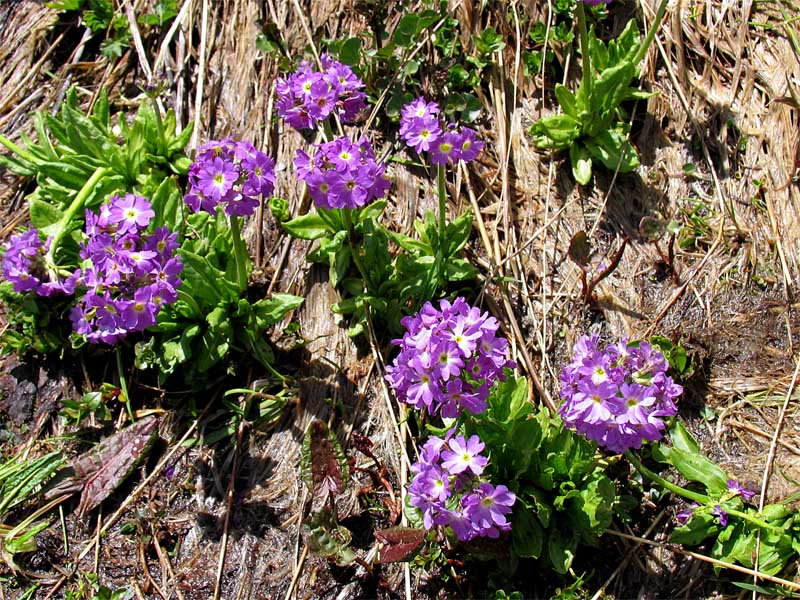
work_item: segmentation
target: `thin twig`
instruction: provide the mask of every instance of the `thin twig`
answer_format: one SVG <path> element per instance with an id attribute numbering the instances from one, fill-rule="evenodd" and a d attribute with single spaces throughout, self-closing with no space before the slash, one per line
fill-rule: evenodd
<path id="1" fill-rule="evenodd" d="M 193 151 L 196 149 L 200 126 L 200 119 L 203 96 L 206 65 L 206 48 L 208 32 L 208 0 L 202 0 L 201 30 L 200 45 L 200 51 L 194 111 L 194 126 L 190 145 Z"/>
<path id="2" fill-rule="evenodd" d="M 760 578 L 785 587 L 793 589 L 800 590 L 800 584 L 751 569 L 704 555 L 683 549 L 679 546 L 667 543 L 659 542 L 612 530 L 605 530 L 606 533 L 619 537 L 648 545 L 666 548 L 673 552 L 694 558 L 715 565 L 749 575 L 761 577 Z"/>
<path id="3" fill-rule="evenodd" d="M 762 482 L 759 501 L 759 512 L 763 511 L 770 480 L 776 452 L 778 439 L 785 419 L 787 409 L 800 373 L 800 356 L 796 358 L 797 365 L 794 372 L 792 381 L 788 389 L 782 406 L 771 442 L 762 478 Z M 760 529 L 757 538 L 754 567 L 757 573 L 759 560 Z M 758 580 L 758 575 L 754 575 L 754 585 Z"/>
<path id="4" fill-rule="evenodd" d="M 161 474 L 163 470 L 177 452 L 184 450 L 183 444 L 194 432 L 200 421 L 207 413 L 211 405 L 209 404 L 181 438 L 156 466 L 151 474 L 146 477 L 107 520 L 99 532 L 100 537 L 105 534 L 127 510 L 130 505 L 135 501 L 146 487 L 157 477 Z M 47 600 L 51 598 L 77 571 L 79 564 L 97 544 L 94 538 L 81 552 L 76 559 L 72 568 L 56 582 L 45 598 Z"/>

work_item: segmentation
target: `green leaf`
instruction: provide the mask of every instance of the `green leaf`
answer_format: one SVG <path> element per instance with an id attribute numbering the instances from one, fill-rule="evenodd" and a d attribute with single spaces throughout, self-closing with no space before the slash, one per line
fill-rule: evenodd
<path id="1" fill-rule="evenodd" d="M 705 513 L 695 513 L 686 524 L 675 528 L 670 536 L 670 542 L 679 544 L 690 545 L 697 545 L 715 533 L 718 529 L 713 516 Z"/>
<path id="2" fill-rule="evenodd" d="M 356 66 L 359 64 L 362 54 L 362 40 L 358 37 L 351 37 L 342 42 L 338 55 L 341 62 L 350 66 Z"/>
<path id="3" fill-rule="evenodd" d="M 638 155 L 635 149 L 621 130 L 614 129 L 604 131 L 593 137 L 585 140 L 586 147 L 592 156 L 602 163 L 607 168 L 613 171 L 618 168 L 621 173 L 632 172 L 640 163 Z"/>
<path id="4" fill-rule="evenodd" d="M 592 159 L 590 154 L 584 145 L 580 143 L 573 143 L 570 147 L 570 158 L 573 176 L 578 184 L 584 185 L 588 185 L 591 179 L 592 173 Z"/>
<path id="5" fill-rule="evenodd" d="M 317 212 L 312 212 L 281 223 L 282 227 L 292 236 L 300 239 L 313 240 L 321 238 L 328 233 L 335 233 L 325 221 L 320 216 Z"/>
<path id="6" fill-rule="evenodd" d="M 358 211 L 357 217 L 354 221 L 360 224 L 370 219 L 377 220 L 383 213 L 387 204 L 387 199 L 380 199 L 382 200 L 377 200 L 367 205 Z"/>
<path id="7" fill-rule="evenodd" d="M 555 94 L 559 104 L 565 114 L 577 120 L 578 114 L 575 95 L 571 92 L 562 84 L 557 84 L 555 87 Z"/>
<path id="8" fill-rule="evenodd" d="M 566 114 L 548 116 L 538 121 L 531 126 L 530 131 L 534 137 L 534 141 L 538 148 L 561 149 L 565 149 L 581 134 L 576 119 Z"/>
<path id="9" fill-rule="evenodd" d="M 183 263 L 182 285 L 181 290 L 193 297 L 196 302 L 211 307 L 217 306 L 225 298 L 231 299 L 238 298 L 238 289 L 225 278 L 225 273 L 211 265 L 207 258 L 183 249 L 180 249 L 180 256 Z"/>
<path id="10" fill-rule="evenodd" d="M 676 468 L 682 476 L 689 480 L 703 484 L 712 496 L 720 497 L 727 492 L 727 475 L 721 468 L 702 454 L 697 443 L 678 420 L 669 432 L 673 443 L 672 448 L 661 442 L 653 447 L 653 457 L 661 462 L 665 462 Z"/>
<path id="11" fill-rule="evenodd" d="M 51 204 L 34 198 L 30 198 L 29 203 L 30 218 L 33 226 L 41 230 L 49 226 L 59 222 L 62 216 L 62 211 Z"/>
<path id="12" fill-rule="evenodd" d="M 551 532 L 548 539 L 548 557 L 556 572 L 562 574 L 566 574 L 569 570 L 575 555 L 577 544 L 576 538 L 568 539 L 570 535 L 562 531 L 557 532 Z"/>
<path id="13" fill-rule="evenodd" d="M 512 550 L 518 556 L 522 557 L 539 558 L 543 549 L 544 533 L 543 529 L 535 515 L 529 510 L 516 510 L 514 516 L 512 526 Z"/>
<path id="14" fill-rule="evenodd" d="M 255 313 L 257 317 L 259 326 L 265 328 L 278 322 L 289 312 L 300 306 L 303 302 L 305 298 L 293 295 L 278 293 L 280 294 L 274 294 L 268 299 L 263 299 L 252 305 Z"/>
<path id="15" fill-rule="evenodd" d="M 414 13 L 408 13 L 403 16 L 396 27 L 393 38 L 393 42 L 398 45 L 404 47 L 410 47 L 413 43 L 419 30 L 418 31 L 419 21 L 419 16 Z"/>

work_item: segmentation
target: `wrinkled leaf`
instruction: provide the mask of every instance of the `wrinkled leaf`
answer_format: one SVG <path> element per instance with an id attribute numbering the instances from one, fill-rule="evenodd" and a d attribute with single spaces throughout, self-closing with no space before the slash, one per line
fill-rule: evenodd
<path id="1" fill-rule="evenodd" d="M 319 420 L 314 420 L 309 426 L 304 439 L 301 451 L 301 476 L 314 497 L 322 496 L 327 498 L 329 494 L 335 495 L 344 491 L 349 477 L 349 468 L 346 458 L 337 438 L 324 422 Z"/>
<path id="2" fill-rule="evenodd" d="M 375 538 L 385 544 L 380 551 L 378 563 L 404 562 L 410 560 L 421 546 L 424 540 L 426 530 L 400 526 L 397 526 L 375 532 Z"/>
<path id="3" fill-rule="evenodd" d="M 152 415 L 140 420 L 128 427 L 104 439 L 96 446 L 76 459 L 73 465 L 75 473 L 74 479 L 84 486 L 77 511 L 78 517 L 83 517 L 107 498 L 127 477 L 136 467 L 151 447 L 157 436 L 158 416 Z"/>

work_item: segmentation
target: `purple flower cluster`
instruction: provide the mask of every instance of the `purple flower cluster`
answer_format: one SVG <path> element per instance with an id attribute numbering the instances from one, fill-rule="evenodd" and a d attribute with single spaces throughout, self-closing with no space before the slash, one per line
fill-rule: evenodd
<path id="1" fill-rule="evenodd" d="M 253 214 L 258 205 L 260 196 L 270 196 L 274 189 L 275 178 L 274 171 L 274 161 L 266 154 L 258 150 L 250 142 L 227 139 L 220 141 L 211 141 L 198 149 L 197 154 L 188 174 L 190 188 L 184 200 L 193 212 L 204 210 L 214 215 L 218 205 L 222 205 L 227 215 L 245 216 Z"/>
<path id="2" fill-rule="evenodd" d="M 365 138 L 356 143 L 352 142 L 345 136 L 332 141 L 315 145 L 316 150 L 312 156 L 299 149 L 294 160 L 298 178 L 307 184 L 309 192 L 317 207 L 327 209 L 358 208 L 384 196 L 390 187 L 389 181 L 385 174 L 385 164 L 377 162 L 375 154 L 369 141 Z"/>
<path id="3" fill-rule="evenodd" d="M 400 136 L 407 144 L 419 153 L 429 152 L 431 163 L 436 164 L 456 163 L 460 160 L 467 162 L 474 160 L 484 147 L 484 142 L 478 139 L 476 130 L 463 127 L 459 129 L 453 122 L 443 127 L 440 120 L 440 106 L 434 102 L 427 102 L 424 98 L 420 97 L 403 107 L 401 113 Z"/>
<path id="4" fill-rule="evenodd" d="M 583 0 L 584 4 L 591 6 L 596 6 L 600 4 L 610 4 L 611 0 Z"/>
<path id="5" fill-rule="evenodd" d="M 91 342 L 115 343 L 132 331 L 142 331 L 156 323 L 156 317 L 161 307 L 177 300 L 177 289 L 181 283 L 182 263 L 174 254 L 178 246 L 177 234 L 171 233 L 167 227 L 160 227 L 150 234 L 146 234 L 145 230 L 155 215 L 150 203 L 144 197 L 128 194 L 123 197 L 113 196 L 101 206 L 99 215 L 86 210 L 86 240 L 80 245 L 80 255 L 83 260 L 83 269 L 76 272 L 77 283 L 86 290 L 70 313 L 73 329 Z"/>
<path id="6" fill-rule="evenodd" d="M 564 402 L 558 411 L 566 424 L 612 452 L 623 452 L 632 448 L 640 448 L 643 440 L 655 441 L 661 438 L 664 425 L 662 418 L 675 415 L 678 411 L 674 401 L 684 390 L 665 374 L 668 366 L 663 354 L 644 341 L 635 346 L 629 345 L 625 339 L 601 351 L 598 336 L 583 336 L 576 344 L 572 362 L 562 369 L 560 378 L 562 383 L 561 396 Z"/>
<path id="7" fill-rule="evenodd" d="M 444 438 L 432 437 L 420 449 L 420 460 L 411 466 L 414 478 L 408 489 L 410 504 L 422 511 L 424 528 L 430 529 L 437 525 L 450 526 L 462 542 L 478 537 L 498 538 L 501 531 L 508 531 L 512 528 L 506 517 L 511 511 L 517 497 L 503 485 L 494 486 L 478 479 L 489 460 L 480 454 L 485 446 L 476 434 L 467 439 L 462 435 L 454 436 L 452 429 Z"/>
<path id="8" fill-rule="evenodd" d="M 414 317 L 405 317 L 401 322 L 407 331 L 402 338 L 393 340 L 393 344 L 401 346 L 401 352 L 387 369 L 386 379 L 394 390 L 399 400 L 420 409 L 426 408 L 430 414 L 440 413 L 443 418 L 457 417 L 464 409 L 474 414 L 482 413 L 487 407 L 486 399 L 495 380 L 503 380 L 503 369 L 515 367 L 514 362 L 508 358 L 508 341 L 497 335 L 499 325 L 496 319 L 468 304 L 465 299 L 459 297 L 452 303 L 441 299 L 439 311 L 429 301 Z"/>
<path id="9" fill-rule="evenodd" d="M 48 297 L 56 293 L 71 295 L 75 288 L 75 277 L 62 278 L 54 265 L 47 265 L 47 255 L 51 242 L 51 238 L 44 242 L 40 238 L 37 230 L 33 228 L 27 231 L 13 235 L 6 246 L 6 250 L 2 262 L 3 277 L 12 284 L 14 291 L 21 293 L 33 291 L 38 295 Z"/>
<path id="10" fill-rule="evenodd" d="M 278 78 L 276 82 L 276 108 L 279 115 L 292 127 L 299 130 L 312 128 L 319 122 L 324 120 L 335 110 L 344 123 L 352 122 L 365 105 L 364 83 L 358 78 L 350 67 L 335 60 L 326 53 L 319 58 L 323 71 L 319 72 L 311 62 L 303 61 L 297 71 L 284 78 Z"/>

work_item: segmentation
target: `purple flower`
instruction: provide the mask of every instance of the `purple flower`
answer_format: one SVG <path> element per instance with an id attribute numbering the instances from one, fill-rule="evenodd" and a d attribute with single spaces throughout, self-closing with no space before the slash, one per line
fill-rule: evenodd
<path id="1" fill-rule="evenodd" d="M 668 366 L 663 354 L 644 341 L 633 347 L 625 340 L 601 350 L 597 336 L 584 336 L 575 344 L 572 362 L 563 368 L 560 376 L 562 404 L 558 411 L 566 425 L 610 451 L 620 453 L 632 448 L 640 448 L 644 441 L 655 441 L 661 438 L 665 426 L 662 419 L 678 413 L 674 401 L 684 390 L 665 374 Z"/>
<path id="2" fill-rule="evenodd" d="M 416 315 L 404 318 L 401 323 L 407 330 L 401 339 L 393 340 L 393 344 L 400 346 L 400 353 L 388 368 L 386 378 L 399 400 L 420 409 L 425 408 L 432 414 L 440 413 L 444 417 L 457 417 L 464 409 L 476 414 L 484 411 L 491 386 L 498 379 L 503 380 L 503 369 L 516 366 L 508 357 L 508 341 L 496 335 L 499 325 L 495 319 L 468 304 L 463 298 L 458 298 L 452 303 L 442 299 L 438 310 L 428 301 Z"/>
<path id="3" fill-rule="evenodd" d="M 429 103 L 421 97 L 402 107 L 399 136 L 418 153 L 429 152 L 432 164 L 442 165 L 449 163 L 454 164 L 461 160 L 468 162 L 474 160 L 483 148 L 485 143 L 477 139 L 477 132 L 468 128 L 459 128 L 454 122 L 444 128 L 441 122 L 439 105 L 433 102 Z"/>
<path id="4" fill-rule="evenodd" d="M 133 332 L 142 331 L 156 324 L 157 315 L 163 306 L 176 300 L 183 265 L 174 254 L 178 246 L 177 235 L 162 226 L 149 235 L 144 231 L 154 216 L 150 203 L 142 197 L 129 194 L 124 197 L 114 196 L 101 206 L 99 215 L 87 210 L 86 217 L 85 239 L 80 245 L 79 253 L 85 267 L 73 273 L 71 285 L 81 291 L 76 305 L 71 309 L 70 318 L 75 332 L 84 336 L 92 343 L 114 344 Z"/>
<path id="5" fill-rule="evenodd" d="M 493 538 L 499 537 L 500 531 L 507 531 L 511 530 L 511 525 L 507 520 L 505 515 L 510 514 L 517 497 L 504 485 L 499 485 L 495 487 L 487 483 L 482 483 L 473 493 L 464 497 L 461 502 L 464 515 L 471 523 L 476 535 Z"/>
<path id="6" fill-rule="evenodd" d="M 718 504 L 713 507 L 712 514 L 718 518 L 720 526 L 725 527 L 728 523 L 728 514 L 723 510 L 719 504 Z"/>
<path id="7" fill-rule="evenodd" d="M 675 518 L 680 525 L 684 525 L 690 520 L 694 513 L 694 510 L 699 507 L 699 503 L 693 502 L 686 508 L 676 514 Z"/>
<path id="8" fill-rule="evenodd" d="M 250 142 L 227 139 L 220 141 L 211 141 L 199 148 L 195 160 L 188 171 L 189 190 L 184 199 L 187 205 L 194 212 L 204 211 L 214 214 L 218 206 L 223 207 L 226 213 L 233 216 L 247 216 L 252 214 L 258 206 L 261 197 L 269 196 L 273 193 L 275 180 L 274 169 L 274 161 L 266 154 L 258 150 Z"/>
<path id="9" fill-rule="evenodd" d="M 583 0 L 584 4 L 591 6 L 596 6 L 600 4 L 608 4 L 612 1 L 610 0 Z"/>
<path id="10" fill-rule="evenodd" d="M 115 201 L 106 204 L 108 215 L 107 219 L 103 219 L 106 227 L 115 223 L 117 233 L 122 234 L 132 232 L 134 233 L 146 228 L 154 217 L 155 213 L 151 208 L 151 203 L 144 198 L 133 194 L 127 194 L 123 197 L 115 196 Z"/>
<path id="11" fill-rule="evenodd" d="M 442 467 L 452 474 L 459 474 L 469 470 L 475 475 L 480 475 L 485 467 L 488 463 L 488 459 L 480 455 L 485 446 L 480 440 L 477 435 L 472 435 L 467 441 L 463 435 L 459 435 L 449 442 L 449 450 L 442 451 Z"/>
<path id="12" fill-rule="evenodd" d="M 335 111 L 343 122 L 351 123 L 365 106 L 364 83 L 358 78 L 350 67 L 333 59 L 325 53 L 319 58 L 323 70 L 318 72 L 310 62 L 302 61 L 297 71 L 284 78 L 278 78 L 276 82 L 276 108 L 279 116 L 285 120 L 291 127 L 302 130 L 314 127 L 317 123 L 326 119 Z"/>
<path id="13" fill-rule="evenodd" d="M 54 265 L 48 253 L 52 239 L 42 242 L 35 227 L 25 232 L 14 234 L 5 246 L 5 252 L 2 259 L 2 272 L 5 279 L 11 283 L 14 291 L 20 293 L 32 291 L 43 297 L 49 297 L 56 294 L 73 295 L 75 286 L 75 276 Z"/>
<path id="14" fill-rule="evenodd" d="M 468 440 L 462 435 L 452 437 L 453 429 L 443 438 L 431 437 L 420 450 L 420 459 L 410 467 L 414 477 L 408 488 L 409 504 L 421 510 L 424 528 L 430 529 L 436 526 L 450 526 L 460 541 L 466 541 L 478 537 L 498 537 L 502 531 L 509 531 L 511 526 L 506 517 L 511 511 L 517 497 L 504 485 L 494 486 L 477 478 L 488 464 L 488 459 L 480 455 L 485 446 L 477 435 L 472 435 Z"/>
<path id="15" fill-rule="evenodd" d="M 295 161 L 297 177 L 306 183 L 311 197 L 318 208 L 329 209 L 347 208 L 352 209 L 361 207 L 383 197 L 389 189 L 389 182 L 385 175 L 385 164 L 377 162 L 375 154 L 368 140 L 364 137 L 357 143 L 351 142 L 346 136 L 332 141 L 316 145 L 313 157 L 298 149 Z"/>
<path id="16" fill-rule="evenodd" d="M 751 501 L 757 492 L 746 489 L 741 486 L 737 480 L 731 479 L 727 479 L 727 485 L 728 491 L 734 494 L 741 496 L 747 502 Z"/>

